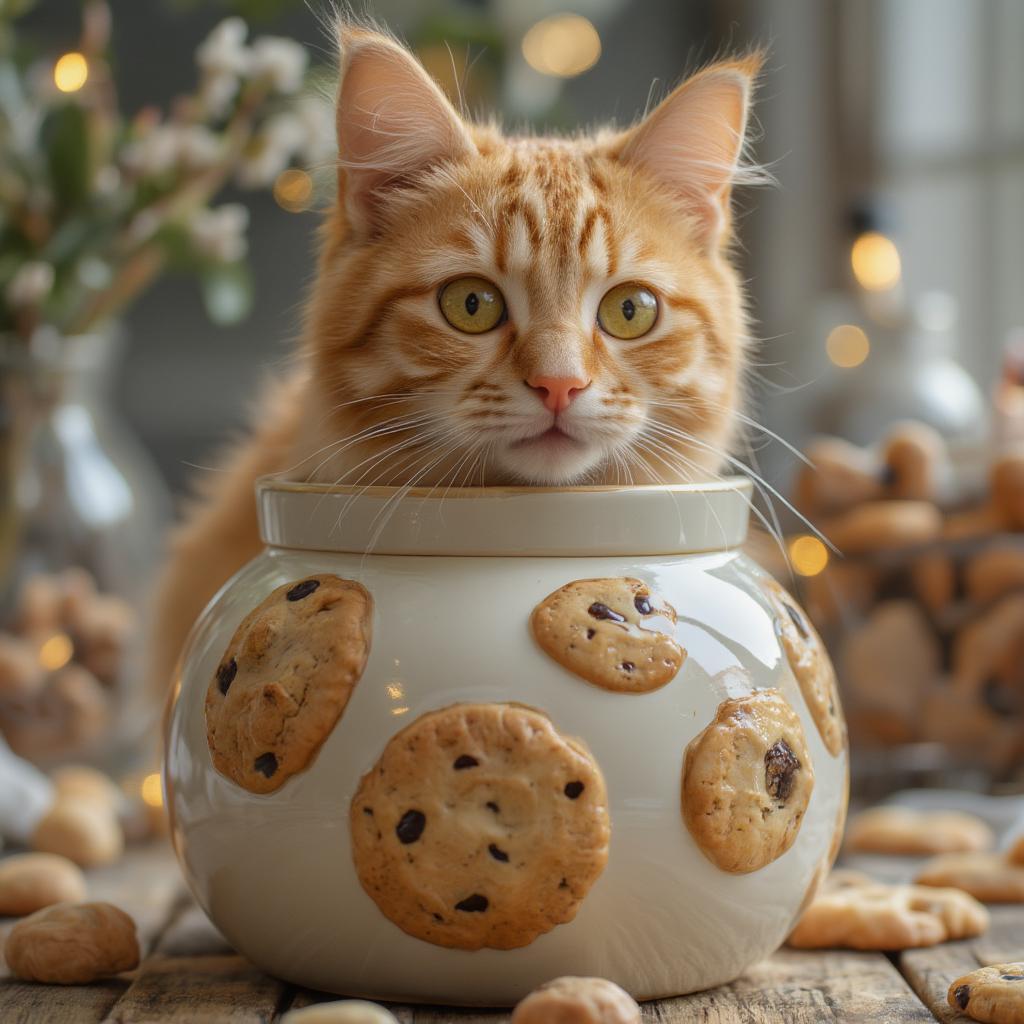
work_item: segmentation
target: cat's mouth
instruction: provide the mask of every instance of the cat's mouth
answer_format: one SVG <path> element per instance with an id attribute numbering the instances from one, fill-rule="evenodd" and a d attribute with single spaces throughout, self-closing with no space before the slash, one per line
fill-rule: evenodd
<path id="1" fill-rule="evenodd" d="M 530 437 L 514 442 L 509 446 L 514 449 L 531 448 L 535 450 L 545 450 L 558 451 L 583 447 L 582 443 L 557 426 L 553 425 L 547 429 Z"/>

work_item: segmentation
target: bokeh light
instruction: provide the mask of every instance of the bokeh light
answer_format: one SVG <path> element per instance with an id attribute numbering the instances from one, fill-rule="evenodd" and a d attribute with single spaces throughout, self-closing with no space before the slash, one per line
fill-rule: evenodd
<path id="1" fill-rule="evenodd" d="M 789 555 L 794 570 L 797 574 L 808 577 L 817 575 L 825 569 L 829 560 L 829 553 L 824 543 L 816 537 L 809 535 L 804 535 L 794 538 L 789 544 Z"/>
<path id="2" fill-rule="evenodd" d="M 161 807 L 163 804 L 163 795 L 162 791 L 161 778 L 159 773 L 153 773 L 146 776 L 142 781 L 140 789 L 142 799 L 149 807 Z"/>
<path id="3" fill-rule="evenodd" d="M 63 667 L 71 660 L 74 650 L 72 641 L 68 635 L 63 633 L 57 633 L 52 636 L 41 645 L 38 656 L 39 665 L 46 671 L 55 671 Z"/>
<path id="4" fill-rule="evenodd" d="M 559 77 L 575 77 L 595 65 L 601 54 L 601 43 L 599 35 L 593 24 L 587 18 L 574 14 L 561 14 L 546 18 L 533 25 L 524 36 L 522 43 L 522 53 L 527 63 L 539 73 Z"/>
<path id="5" fill-rule="evenodd" d="M 288 169 L 278 175 L 273 187 L 273 194 L 276 201 L 281 207 L 289 212 L 301 212 L 309 208 L 313 193 L 313 183 L 309 174 L 303 170 L 295 169 Z"/>
<path id="6" fill-rule="evenodd" d="M 832 329 L 826 338 L 826 349 L 829 359 L 837 366 L 843 368 L 852 368 L 860 365 L 866 360 L 870 352 L 870 341 L 862 327 L 850 324 L 841 324 Z"/>
<path id="7" fill-rule="evenodd" d="M 60 91 L 68 93 L 77 91 L 82 88 L 88 79 L 89 69 L 87 60 L 83 54 L 76 52 L 70 52 L 60 57 L 54 67 L 54 81 L 56 86 Z"/>
<path id="8" fill-rule="evenodd" d="M 851 264 L 854 275 L 860 286 L 869 291 L 882 291 L 893 287 L 899 282 L 901 274 L 901 264 L 899 252 L 893 241 L 879 232 L 867 232 L 856 238 L 851 251 Z"/>

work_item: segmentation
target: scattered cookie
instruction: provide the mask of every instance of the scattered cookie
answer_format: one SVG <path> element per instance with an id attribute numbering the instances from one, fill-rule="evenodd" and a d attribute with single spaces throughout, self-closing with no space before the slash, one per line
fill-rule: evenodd
<path id="1" fill-rule="evenodd" d="M 815 777 L 800 720 L 778 690 L 762 690 L 741 698 L 721 702 L 714 721 L 689 744 L 685 755 L 682 786 L 682 813 L 691 835 L 708 859 L 725 872 L 740 873 L 754 872 L 782 856 L 795 841 L 811 796 Z"/>
<path id="2" fill-rule="evenodd" d="M 847 848 L 853 851 L 903 855 L 921 855 L 988 850 L 994 844 L 994 833 L 985 822 L 973 815 L 954 811 L 920 811 L 900 806 L 880 806 L 863 811 L 851 820 L 847 837 Z"/>
<path id="3" fill-rule="evenodd" d="M 899 425 L 890 432 L 882 451 L 884 491 L 887 497 L 906 500 L 934 501 L 937 495 L 940 471 L 945 455 L 945 444 L 941 436 L 932 428 L 920 422 L 908 422 Z"/>
<path id="4" fill-rule="evenodd" d="M 51 778 L 56 790 L 57 798 L 63 800 L 81 801 L 102 807 L 116 813 L 125 801 L 123 793 L 108 775 L 92 767 L 80 765 L 69 765 L 56 769 L 51 774 Z"/>
<path id="5" fill-rule="evenodd" d="M 999 671 L 1008 655 L 1013 661 L 1014 649 L 1024 635 L 1024 592 L 1006 595 L 981 615 L 967 624 L 956 633 L 953 644 L 952 661 L 953 686 L 956 691 L 970 697 L 977 696 Z"/>
<path id="6" fill-rule="evenodd" d="M 935 505 L 927 501 L 886 500 L 865 503 L 822 525 L 822 530 L 833 544 L 845 555 L 854 556 L 924 544 L 937 539 L 942 531 L 942 515 Z"/>
<path id="7" fill-rule="evenodd" d="M 947 997 L 950 1006 L 975 1020 L 989 1024 L 1024 1024 L 1024 961 L 986 966 L 960 977 L 950 985 Z"/>
<path id="8" fill-rule="evenodd" d="M 559 734 L 546 715 L 520 705 L 467 703 L 424 714 L 390 740 L 375 767 L 363 777 L 350 807 L 354 862 L 361 884 L 385 916 L 406 933 L 436 945 L 473 950 L 482 948 L 509 949 L 524 946 L 556 926 L 571 921 L 606 864 L 610 831 L 604 782 L 596 762 L 580 744 Z"/>
<path id="9" fill-rule="evenodd" d="M 914 560 L 909 569 L 914 593 L 925 607 L 934 615 L 938 615 L 954 601 L 957 590 L 957 579 L 956 568 L 952 558 L 943 553 L 928 555 L 923 555 Z"/>
<path id="10" fill-rule="evenodd" d="M 972 556 L 964 565 L 964 586 L 967 597 L 973 602 L 987 604 L 1015 590 L 1024 590 L 1024 544 L 1018 543 L 1014 544 L 998 542 L 985 547 Z"/>
<path id="11" fill-rule="evenodd" d="M 86 880 L 80 869 L 65 857 L 41 853 L 29 853 L 6 857 L 0 861 L 0 916 L 23 916 L 57 903 L 83 901 L 87 894 Z"/>
<path id="12" fill-rule="evenodd" d="M 1013 530 L 1024 530 L 1024 448 L 1002 455 L 992 468 L 991 475 L 991 485 L 992 503 L 997 516 L 1005 528 Z"/>
<path id="13" fill-rule="evenodd" d="M 634 578 L 608 578 L 573 581 L 551 594 L 535 608 L 531 618 L 532 633 L 542 649 L 565 668 L 589 682 L 613 691 L 632 693 L 645 693 L 665 685 L 677 674 L 687 655 L 670 633 L 677 619 L 672 607 L 652 594 L 646 584 Z"/>
<path id="14" fill-rule="evenodd" d="M 603 978 L 577 977 L 568 976 L 555 979 L 541 986 L 526 997 L 514 1008 L 510 1024 L 641 1024 L 640 1008 L 634 999 L 619 986 Z"/>
<path id="15" fill-rule="evenodd" d="M 1024 865 L 1024 833 L 1015 839 L 1009 847 L 1006 854 L 1006 858 L 1009 863 L 1017 865 Z"/>
<path id="16" fill-rule="evenodd" d="M 762 586 L 772 604 L 775 615 L 775 630 L 780 639 L 788 662 L 801 690 L 826 749 L 835 757 L 841 752 L 846 742 L 846 732 L 838 697 L 835 672 L 821 638 L 793 597 L 773 579 L 767 577 L 762 580 Z"/>
<path id="17" fill-rule="evenodd" d="M 19 922 L 10 932 L 4 946 L 4 955 L 11 972 L 21 980 L 60 984 L 84 984 L 138 967 L 140 953 L 133 919 L 110 903 L 74 903 L 61 903 L 39 911 Z"/>
<path id="18" fill-rule="evenodd" d="M 288 1011 L 280 1020 L 280 1024 L 397 1024 L 396 1018 L 387 1010 L 378 1004 L 361 1000 L 341 1000 L 315 1004 L 305 1007 Z"/>
<path id="19" fill-rule="evenodd" d="M 366 665 L 370 643 L 372 598 L 360 583 L 324 573 L 278 587 L 240 623 L 210 683 L 205 701 L 209 746 L 215 768 L 252 793 L 271 793 L 290 777 L 306 768 L 339 719 Z"/>
<path id="20" fill-rule="evenodd" d="M 1011 903 L 1024 902 L 1024 866 L 1012 863 L 1003 856 L 995 853 L 974 852 L 944 854 L 934 858 L 925 863 L 915 879 L 917 885 L 948 887 L 959 889 L 986 903 Z"/>
<path id="21" fill-rule="evenodd" d="M 806 515 L 812 517 L 834 513 L 864 502 L 879 499 L 882 494 L 882 486 L 875 459 L 868 451 L 839 438 L 823 437 L 812 440 L 805 452 L 808 464 L 801 464 L 795 483 L 795 505 Z"/>
<path id="22" fill-rule="evenodd" d="M 969 895 L 956 889 L 933 889 L 917 886 L 881 884 L 854 880 L 847 884 L 827 885 L 806 910 L 786 942 L 798 949 L 845 948 L 864 950 L 897 950 L 936 945 L 941 942 L 980 935 L 988 928 L 989 916 L 985 908 Z"/>
<path id="23" fill-rule="evenodd" d="M 31 837 L 30 844 L 34 850 L 63 856 L 83 867 L 96 867 L 112 863 L 119 859 L 124 850 L 124 834 L 117 817 L 111 809 L 86 802 L 58 798 L 50 809 L 38 823 Z"/>

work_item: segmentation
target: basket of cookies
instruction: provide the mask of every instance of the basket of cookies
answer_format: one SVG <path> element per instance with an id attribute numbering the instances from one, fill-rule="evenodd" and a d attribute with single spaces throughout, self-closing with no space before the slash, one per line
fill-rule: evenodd
<path id="1" fill-rule="evenodd" d="M 300 984 L 366 998 L 509 1006 L 555 975 L 600 976 L 641 999 L 680 994 L 728 981 L 781 944 L 836 855 L 845 817 L 848 771 L 845 727 L 830 663 L 816 631 L 795 600 L 744 553 L 750 482 L 735 480 L 673 487 L 454 490 L 446 494 L 261 482 L 258 502 L 265 550 L 222 590 L 191 633 L 167 716 L 165 777 L 175 848 L 194 895 L 232 944 L 265 970 Z"/>
<path id="2" fill-rule="evenodd" d="M 799 474 L 794 497 L 799 509 L 837 551 L 830 559 L 821 544 L 812 565 L 795 565 L 805 606 L 833 653 L 855 746 L 876 748 L 935 743 L 938 762 L 951 771 L 972 765 L 996 776 L 1009 772 L 1024 753 L 1024 451 L 1009 449 L 987 466 L 949 452 L 939 435 L 919 422 L 896 426 L 878 448 L 864 449 L 835 438 L 820 438 L 807 448 L 810 465 Z"/>

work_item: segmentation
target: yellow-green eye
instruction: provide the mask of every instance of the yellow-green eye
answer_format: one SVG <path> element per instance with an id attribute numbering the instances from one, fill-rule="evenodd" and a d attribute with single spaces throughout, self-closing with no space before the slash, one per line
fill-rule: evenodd
<path id="1" fill-rule="evenodd" d="M 483 278 L 467 276 L 450 282 L 441 289 L 439 296 L 439 306 L 444 317 L 451 326 L 465 333 L 478 334 L 491 330 L 503 319 L 505 311 L 504 299 L 499 290 L 491 283 Z"/>
<path id="2" fill-rule="evenodd" d="M 637 339 L 649 332 L 654 325 L 658 315 L 658 302 L 654 293 L 644 286 L 634 283 L 625 283 L 610 289 L 601 300 L 598 310 L 598 322 L 603 330 L 614 337 L 625 340 Z"/>

